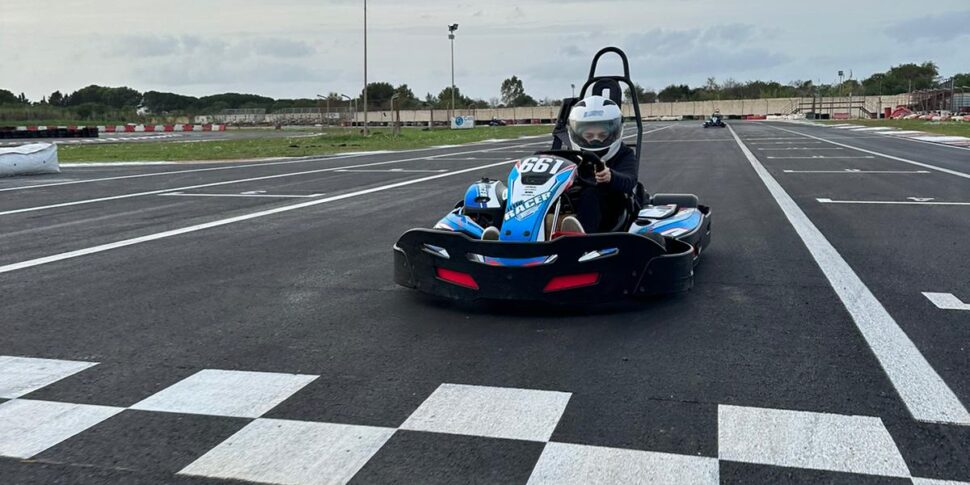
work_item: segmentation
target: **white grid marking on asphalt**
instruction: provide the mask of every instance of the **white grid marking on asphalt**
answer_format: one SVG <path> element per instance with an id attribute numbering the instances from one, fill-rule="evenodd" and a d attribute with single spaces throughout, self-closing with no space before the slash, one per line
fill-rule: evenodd
<path id="1" fill-rule="evenodd" d="M 720 405 L 718 409 L 718 436 L 719 458 L 727 460 L 781 466 L 886 476 L 909 477 L 910 473 L 892 438 L 879 418 L 870 417 Z"/>
<path id="2" fill-rule="evenodd" d="M 18 399 L 0 404 L 0 456 L 26 459 L 40 453 L 122 411 L 122 408 L 104 406 Z"/>
<path id="3" fill-rule="evenodd" d="M 572 394 L 563 392 L 449 384 L 441 384 L 402 425 L 400 429 L 534 441 L 547 441 L 551 436 Z"/>
<path id="4" fill-rule="evenodd" d="M 89 362 L 9 356 L 0 356 L 0 398 L 6 398 L 10 399 L 23 396 L 57 381 L 98 364 L 96 362 Z"/>
<path id="5" fill-rule="evenodd" d="M 130 409 L 194 414 L 256 418 L 262 415 L 298 391 L 319 376 L 309 375 L 205 369 L 133 405 Z"/>
<path id="6" fill-rule="evenodd" d="M 295 485 L 312 484 L 345 484 L 361 469 L 395 432 L 392 428 L 266 419 L 257 419 L 180 471 L 179 474 Z"/>
<path id="7" fill-rule="evenodd" d="M 573 444 L 550 442 L 545 447 L 528 481 L 528 485 L 585 485 L 633 483 L 683 484 L 708 484 L 715 485 L 719 483 L 719 461 L 714 458 Z"/>

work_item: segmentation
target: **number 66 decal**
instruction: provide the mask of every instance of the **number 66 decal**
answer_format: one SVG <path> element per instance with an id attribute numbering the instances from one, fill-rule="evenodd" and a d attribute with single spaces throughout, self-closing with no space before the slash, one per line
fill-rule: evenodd
<path id="1" fill-rule="evenodd" d="M 519 166 L 520 173 L 534 173 L 538 174 L 547 173 L 551 175 L 556 174 L 563 164 L 563 160 L 546 157 L 531 157 L 523 160 Z"/>

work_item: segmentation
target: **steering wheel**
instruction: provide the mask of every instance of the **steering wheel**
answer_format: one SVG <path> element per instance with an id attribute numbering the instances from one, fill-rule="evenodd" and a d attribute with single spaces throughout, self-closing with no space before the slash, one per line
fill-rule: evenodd
<path id="1" fill-rule="evenodd" d="M 595 177 L 596 172 L 604 170 L 606 166 L 597 155 L 593 153 L 574 150 L 552 150 L 539 152 L 535 154 L 546 154 L 561 157 L 576 163 L 577 169 L 575 179 L 579 187 L 595 187 L 597 184 Z"/>

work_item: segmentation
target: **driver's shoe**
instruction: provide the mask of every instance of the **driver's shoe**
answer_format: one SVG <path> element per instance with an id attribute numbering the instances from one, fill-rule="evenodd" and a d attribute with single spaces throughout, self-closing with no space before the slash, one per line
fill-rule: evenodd
<path id="1" fill-rule="evenodd" d="M 560 231 L 567 233 L 574 233 L 585 234 L 585 232 L 582 225 L 576 217 L 572 216 L 567 216 L 562 219 L 561 224 Z"/>
<path id="2" fill-rule="evenodd" d="M 499 240 L 500 232 L 498 228 L 494 226 L 488 226 L 483 232 L 481 238 L 483 240 L 490 240 L 495 241 Z"/>

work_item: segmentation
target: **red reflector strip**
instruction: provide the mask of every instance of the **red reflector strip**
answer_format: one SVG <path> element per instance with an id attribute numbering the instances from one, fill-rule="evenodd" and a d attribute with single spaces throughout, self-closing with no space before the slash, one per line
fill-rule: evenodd
<path id="1" fill-rule="evenodd" d="M 450 283 L 467 288 L 475 290 L 480 288 L 470 274 L 464 273 L 444 268 L 438 267 L 437 266 L 436 271 L 437 278 Z"/>
<path id="2" fill-rule="evenodd" d="M 585 274 L 566 275 L 553 277 L 545 287 L 543 291 L 547 293 L 551 292 L 564 290 L 594 285 L 599 282 L 599 273 L 583 273 Z"/>

